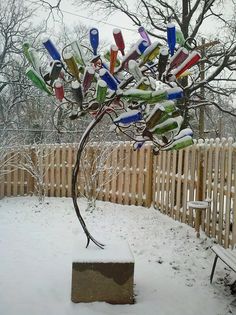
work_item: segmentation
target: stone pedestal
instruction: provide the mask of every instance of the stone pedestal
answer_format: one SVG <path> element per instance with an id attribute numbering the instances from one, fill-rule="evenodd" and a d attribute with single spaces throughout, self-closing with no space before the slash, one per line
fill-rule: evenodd
<path id="1" fill-rule="evenodd" d="M 133 256 L 127 243 L 123 242 L 122 243 L 110 244 L 106 245 L 105 249 L 93 248 L 88 248 L 77 254 L 79 257 L 72 265 L 72 283 L 71 300 L 76 303 L 81 302 L 88 302 L 103 301 L 114 304 L 133 304 L 133 290 L 134 268 L 134 261 Z"/>

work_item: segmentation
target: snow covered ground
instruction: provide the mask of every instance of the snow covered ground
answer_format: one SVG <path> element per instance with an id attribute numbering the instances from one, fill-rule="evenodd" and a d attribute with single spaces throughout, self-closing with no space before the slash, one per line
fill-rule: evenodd
<path id="1" fill-rule="evenodd" d="M 74 304 L 70 301 L 72 260 L 81 254 L 81 247 L 85 247 L 86 241 L 73 209 L 71 198 L 48 198 L 40 205 L 35 197 L 17 197 L 0 200 L 0 315 L 93 315 L 97 314 L 118 315 L 217 315 L 236 314 L 236 309 L 231 305 L 235 303 L 236 296 L 231 295 L 228 284 L 235 279 L 235 274 L 226 269 L 224 264 L 218 261 L 213 284 L 209 285 L 209 278 L 214 256 L 210 249 L 213 241 L 206 238 L 202 232 L 200 240 L 196 238 L 194 229 L 171 219 L 161 214 L 157 210 L 140 207 L 120 205 L 102 202 L 97 203 L 98 209 L 92 213 L 84 212 L 86 204 L 84 200 L 80 200 L 83 214 L 89 229 L 98 240 L 110 243 L 121 239 L 129 241 L 135 260 L 135 297 L 136 303 L 132 305 L 111 305 L 103 302 Z M 92 244 L 87 250 L 94 249 Z"/>

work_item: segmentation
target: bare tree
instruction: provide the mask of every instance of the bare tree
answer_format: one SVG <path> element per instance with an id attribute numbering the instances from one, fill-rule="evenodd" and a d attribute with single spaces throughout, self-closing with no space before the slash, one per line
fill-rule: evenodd
<path id="1" fill-rule="evenodd" d="M 50 155 L 55 153 L 51 150 L 47 150 L 47 146 L 40 144 L 41 145 L 37 145 L 31 146 L 22 146 L 19 148 L 19 152 L 17 161 L 17 165 L 14 166 L 29 173 L 31 176 L 33 184 L 31 188 L 33 189 L 31 193 L 36 195 L 41 203 L 44 199 L 45 193 L 45 184 L 44 179 L 47 172 L 51 165 L 49 164 L 45 166 L 45 159 Z"/>
<path id="2" fill-rule="evenodd" d="M 25 72 L 26 62 L 22 53 L 22 44 L 27 40 L 33 43 L 37 42 L 38 37 L 43 30 L 32 25 L 31 21 L 33 13 L 32 10 L 27 7 L 20 0 L 9 0 L 0 3 L 0 134 L 7 131 L 11 132 L 11 142 L 17 134 L 17 130 L 23 126 L 27 128 L 26 119 L 30 106 L 40 100 L 43 101 L 42 94 L 39 94 L 35 89 L 31 87 L 24 74 Z M 32 124 L 28 128 L 32 127 L 33 123 L 29 115 L 27 120 Z"/>
<path id="3" fill-rule="evenodd" d="M 149 35 L 162 42 L 166 41 L 166 24 L 170 21 L 174 21 L 178 28 L 182 33 L 185 39 L 197 40 L 198 50 L 202 53 L 203 57 L 199 67 L 198 74 L 194 76 L 194 81 L 191 77 L 188 79 L 182 79 L 180 83 L 185 87 L 185 100 L 181 107 L 186 123 L 189 119 L 189 110 L 195 110 L 198 117 L 198 107 L 202 108 L 208 106 L 217 107 L 218 110 L 224 111 L 222 105 L 215 102 L 218 94 L 227 97 L 235 95 L 236 91 L 235 85 L 236 79 L 235 73 L 236 67 L 236 18 L 235 0 L 184 0 L 180 1 L 170 0 L 140 0 L 136 2 L 109 0 L 82 0 L 74 2 L 75 6 L 79 4 L 92 7 L 91 12 L 99 9 L 101 14 L 111 14 L 117 11 L 122 13 L 128 17 L 136 27 L 144 26 Z M 207 38 L 204 29 L 210 25 L 215 25 L 213 35 L 209 35 L 209 39 L 202 46 L 202 37 Z M 235 117 L 236 113 L 235 109 L 232 107 L 228 110 L 228 114 Z M 202 75 L 204 70 L 204 76 Z"/>

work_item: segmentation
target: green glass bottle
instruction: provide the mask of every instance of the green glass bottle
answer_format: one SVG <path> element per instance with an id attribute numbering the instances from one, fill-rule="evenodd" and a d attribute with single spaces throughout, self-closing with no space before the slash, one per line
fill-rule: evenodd
<path id="1" fill-rule="evenodd" d="M 97 85 L 96 95 L 96 99 L 98 102 L 100 104 L 104 102 L 106 98 L 107 92 L 108 87 L 106 82 L 103 80 L 98 80 Z"/>
<path id="2" fill-rule="evenodd" d="M 86 66 L 85 57 L 83 53 L 82 48 L 79 43 L 78 41 L 75 41 L 70 44 L 73 51 L 73 54 L 76 60 L 80 65 L 85 66 L 85 64 Z"/>
<path id="3" fill-rule="evenodd" d="M 31 64 L 35 70 L 39 73 L 40 73 L 41 64 L 36 50 L 33 48 L 29 48 L 28 51 L 29 56 L 31 60 Z"/>
<path id="4" fill-rule="evenodd" d="M 145 118 L 146 122 L 146 125 L 147 129 L 151 130 L 152 129 L 158 124 L 164 112 L 164 108 L 157 104 L 149 113 Z"/>
<path id="5" fill-rule="evenodd" d="M 164 109 L 165 113 L 172 113 L 176 110 L 176 106 L 174 101 L 168 100 L 170 101 L 166 100 L 168 101 L 162 101 L 164 102 L 160 103 L 160 106 Z"/>
<path id="6" fill-rule="evenodd" d="M 177 29 L 176 30 L 176 41 L 181 47 L 184 46 L 185 42 L 185 39 L 183 34 L 181 30 Z"/>
<path id="7" fill-rule="evenodd" d="M 148 104 L 154 104 L 158 102 L 163 102 L 161 101 L 167 100 L 168 94 L 167 96 L 167 91 L 165 90 L 159 90 L 152 92 L 151 96 L 147 101 Z"/>
<path id="8" fill-rule="evenodd" d="M 179 121 L 178 118 L 181 117 L 180 114 L 179 110 L 176 110 L 172 112 L 168 112 L 164 111 L 159 121 L 159 123 L 163 123 L 165 121 L 170 118 L 174 118 L 177 119 L 177 123 L 179 123 L 179 124 L 183 122 L 181 121 Z"/>
<path id="9" fill-rule="evenodd" d="M 178 123 L 174 118 L 170 118 L 165 121 L 157 125 L 152 129 L 150 129 L 150 131 L 158 135 L 161 135 L 169 132 L 174 130 L 178 128 Z"/>
<path id="10" fill-rule="evenodd" d="M 187 135 L 189 136 L 184 136 L 184 137 L 177 140 L 173 141 L 173 143 L 169 145 L 169 146 L 164 149 L 168 151 L 171 150 L 179 150 L 187 147 L 192 145 L 193 144 L 193 140 L 191 136 Z"/>
<path id="11" fill-rule="evenodd" d="M 33 83 L 36 87 L 46 92 L 47 94 L 52 95 L 52 92 L 50 91 L 42 77 L 31 67 L 29 67 L 26 71 L 26 75 Z"/>
<path id="12" fill-rule="evenodd" d="M 139 89 L 138 89 L 133 88 L 128 90 L 123 93 L 123 97 L 127 98 L 128 100 L 135 101 L 147 101 L 151 98 L 152 94 L 152 91 L 147 91 Z"/>

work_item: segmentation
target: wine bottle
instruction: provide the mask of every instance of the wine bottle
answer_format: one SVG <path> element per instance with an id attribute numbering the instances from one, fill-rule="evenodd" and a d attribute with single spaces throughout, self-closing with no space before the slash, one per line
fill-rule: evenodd
<path id="1" fill-rule="evenodd" d="M 36 87 L 44 91 L 48 94 L 51 95 L 52 93 L 47 86 L 45 82 L 41 76 L 39 75 L 37 71 L 35 71 L 32 67 L 28 67 L 26 71 L 26 75 L 33 83 Z"/>
<path id="2" fill-rule="evenodd" d="M 172 70 L 181 65 L 182 62 L 187 59 L 188 55 L 188 50 L 186 48 L 182 47 L 177 50 L 177 51 L 170 59 L 169 64 L 168 71 Z"/>
<path id="3" fill-rule="evenodd" d="M 29 48 L 28 50 L 28 54 L 30 58 L 31 62 L 32 65 L 35 70 L 39 73 L 40 73 L 41 65 L 37 52 L 34 48 Z"/>
<path id="4" fill-rule="evenodd" d="M 156 104 L 154 108 L 150 111 L 146 118 L 146 125 L 148 129 L 153 129 L 156 125 L 161 123 L 170 118 L 171 118 L 172 114 L 176 111 L 176 107 L 174 102 L 172 101 L 166 101 L 160 104 Z"/>
<path id="5" fill-rule="evenodd" d="M 180 75 L 193 66 L 200 60 L 201 56 L 199 52 L 194 51 L 190 53 L 190 54 L 181 65 L 174 70 L 172 71 L 173 75 L 178 79 Z"/>
<path id="6" fill-rule="evenodd" d="M 104 68 L 103 68 L 99 70 L 99 75 L 107 84 L 107 85 L 111 90 L 116 91 L 118 88 L 118 84 L 116 80 L 108 70 Z"/>
<path id="7" fill-rule="evenodd" d="M 158 79 L 161 80 L 161 78 L 166 69 L 168 59 L 169 55 L 168 50 L 169 49 L 163 48 L 160 49 L 160 53 L 159 57 L 157 71 L 158 69 Z"/>
<path id="8" fill-rule="evenodd" d="M 77 64 L 75 58 L 72 53 L 65 53 L 63 58 L 68 68 L 70 73 L 80 82 L 80 72 Z"/>
<path id="9" fill-rule="evenodd" d="M 73 51 L 73 54 L 76 60 L 80 65 L 84 66 L 86 65 L 85 60 L 85 58 L 81 47 L 78 41 L 75 41 L 70 44 L 70 45 Z"/>
<path id="10" fill-rule="evenodd" d="M 61 103 L 64 97 L 64 88 L 61 82 L 60 81 L 56 81 L 54 84 L 55 95 L 57 99 L 58 99 Z"/>
<path id="11" fill-rule="evenodd" d="M 138 110 L 130 110 L 124 113 L 123 113 L 113 120 L 114 123 L 117 124 L 128 124 L 132 123 L 137 122 L 143 119 L 141 112 Z"/>
<path id="12" fill-rule="evenodd" d="M 174 118 L 170 118 L 165 121 L 161 123 L 156 125 L 151 129 L 150 130 L 151 132 L 156 134 L 158 135 L 162 135 L 169 132 L 174 130 L 178 128 L 178 123 Z"/>
<path id="13" fill-rule="evenodd" d="M 79 107 L 82 107 L 83 100 L 83 96 L 81 84 L 77 81 L 72 81 L 71 86 L 72 90 L 72 94 L 76 102 L 78 103 Z"/>
<path id="14" fill-rule="evenodd" d="M 107 83 L 103 80 L 98 80 L 97 84 L 96 93 L 96 100 L 97 100 L 99 104 L 101 104 L 105 101 L 107 93 Z"/>
<path id="15" fill-rule="evenodd" d="M 168 23 L 167 26 L 167 40 L 171 56 L 175 55 L 174 54 L 176 42 L 176 32 L 175 25 L 172 23 Z"/>
<path id="16" fill-rule="evenodd" d="M 91 28 L 89 34 L 90 32 L 90 43 L 93 49 L 93 53 L 96 57 L 97 54 L 97 51 L 99 43 L 99 33 L 97 28 Z"/>
<path id="17" fill-rule="evenodd" d="M 114 29 L 113 30 L 113 36 L 115 40 L 117 46 L 123 56 L 125 55 L 124 51 L 125 47 L 125 45 L 122 33 L 120 29 L 116 28 Z"/>
<path id="18" fill-rule="evenodd" d="M 151 41 L 149 36 L 147 32 L 146 31 L 143 26 L 140 26 L 138 29 L 138 31 L 140 35 L 148 44 L 149 45 L 151 45 Z"/>
<path id="19" fill-rule="evenodd" d="M 87 66 L 85 69 L 85 71 L 82 83 L 84 95 L 87 92 L 91 85 L 94 78 L 95 72 L 95 71 L 92 66 Z"/>
<path id="20" fill-rule="evenodd" d="M 147 91 L 139 89 L 132 88 L 128 90 L 124 92 L 123 91 L 123 96 L 128 99 L 132 101 L 145 101 L 149 100 L 152 95 L 152 91 Z"/>
<path id="21" fill-rule="evenodd" d="M 165 147 L 164 146 L 164 150 L 168 151 L 171 150 L 179 150 L 187 147 L 192 145 L 193 144 L 193 140 L 192 136 L 188 135 L 185 136 L 179 139 L 174 140 L 171 144 Z"/>
<path id="22" fill-rule="evenodd" d="M 109 69 L 111 74 L 113 75 L 117 60 L 118 48 L 116 45 L 111 45 L 110 50 L 110 69 Z"/>
<path id="23" fill-rule="evenodd" d="M 55 60 L 52 64 L 50 74 L 49 72 L 50 83 L 51 87 L 53 85 L 54 81 L 58 79 L 60 75 L 62 69 L 62 65 L 60 61 Z"/>
<path id="24" fill-rule="evenodd" d="M 140 81 L 143 77 L 143 75 L 141 71 L 137 62 L 133 60 L 130 60 L 128 64 L 129 71 L 133 76 L 136 81 Z"/>
<path id="25" fill-rule="evenodd" d="M 24 44 L 23 42 L 22 49 L 23 47 L 23 52 L 26 58 L 31 65 L 33 65 L 32 62 L 31 58 L 28 51 L 30 47 L 30 44 L 26 42 Z"/>
<path id="26" fill-rule="evenodd" d="M 182 46 L 180 47 L 184 46 L 185 42 L 185 39 L 183 34 L 182 31 L 176 28 L 176 43 L 180 45 L 178 46 Z"/>
<path id="27" fill-rule="evenodd" d="M 61 56 L 57 49 L 54 45 L 52 41 L 49 39 L 45 39 L 43 42 L 43 44 L 46 49 L 52 58 L 52 59 L 61 61 Z"/>
<path id="28" fill-rule="evenodd" d="M 182 129 L 174 138 L 174 140 L 177 140 L 184 137 L 185 136 L 191 136 L 192 138 L 193 134 L 193 133 L 192 129 L 188 128 L 184 128 L 186 129 Z"/>
<path id="29" fill-rule="evenodd" d="M 161 45 L 160 43 L 156 41 L 157 42 L 152 43 L 144 52 L 141 57 L 142 59 L 141 65 L 146 64 L 144 63 L 149 62 L 153 60 L 159 55 L 160 51 Z"/>

